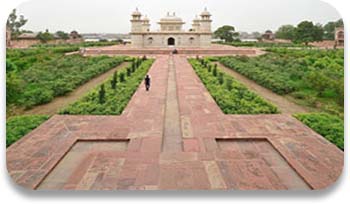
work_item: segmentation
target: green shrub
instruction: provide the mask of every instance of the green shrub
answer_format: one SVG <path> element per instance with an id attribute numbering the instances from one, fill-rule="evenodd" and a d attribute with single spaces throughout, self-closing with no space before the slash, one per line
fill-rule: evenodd
<path id="1" fill-rule="evenodd" d="M 123 72 L 121 72 L 119 76 L 119 80 L 120 82 L 124 82 L 125 80 L 125 73 Z"/>
<path id="2" fill-rule="evenodd" d="M 127 67 L 127 76 L 129 77 L 130 76 L 132 72 L 130 67 Z"/>
<path id="3" fill-rule="evenodd" d="M 112 78 L 111 83 L 111 87 L 112 89 L 116 89 L 117 83 L 117 71 L 115 71 Z"/>
<path id="4" fill-rule="evenodd" d="M 215 76 L 216 78 L 217 74 L 217 64 L 215 64 L 213 71 L 213 76 Z"/>
<path id="5" fill-rule="evenodd" d="M 17 116 L 9 118 L 6 122 L 6 147 L 7 147 L 14 143 L 31 131 L 37 127 L 45 121 L 49 119 L 49 116 L 43 115 L 25 115 L 23 116 Z"/>
<path id="6" fill-rule="evenodd" d="M 233 89 L 233 84 L 232 86 L 233 81 L 232 78 L 227 78 L 226 81 L 226 89 L 230 91 Z"/>
<path id="7" fill-rule="evenodd" d="M 326 113 L 310 113 L 308 114 L 298 114 L 294 115 L 296 118 L 302 122 L 334 144 L 341 149 L 344 150 L 344 121 L 337 117 Z"/>
<path id="8" fill-rule="evenodd" d="M 222 72 L 220 72 L 218 76 L 218 80 L 221 85 L 224 83 L 224 76 Z"/>
<path id="9" fill-rule="evenodd" d="M 100 87 L 99 94 L 99 103 L 102 104 L 105 102 L 105 95 L 106 93 L 104 88 L 104 84 L 103 83 Z"/>
<path id="10" fill-rule="evenodd" d="M 24 92 L 23 96 L 25 99 L 26 100 L 20 103 L 26 104 L 24 105 L 26 106 L 24 107 L 29 108 L 35 105 L 48 103 L 49 102 L 54 98 L 54 92 L 51 90 L 43 88 L 37 88 L 33 86 L 28 86 L 30 87 L 27 87 L 25 92 Z M 31 88 L 32 87 L 34 88 Z"/>

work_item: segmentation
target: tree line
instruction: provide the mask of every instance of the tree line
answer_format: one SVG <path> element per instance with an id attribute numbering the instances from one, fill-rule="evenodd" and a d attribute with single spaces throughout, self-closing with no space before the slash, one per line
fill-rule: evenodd
<path id="1" fill-rule="evenodd" d="M 340 19 L 336 21 L 331 21 L 324 25 L 318 23 L 314 23 L 311 21 L 301 21 L 297 26 L 291 25 L 283 25 L 277 30 L 275 34 L 276 38 L 290 40 L 295 43 L 303 43 L 306 45 L 311 42 L 326 40 L 334 40 L 335 36 L 335 28 L 343 26 L 343 21 L 344 20 Z M 227 43 L 236 42 L 234 41 L 239 41 L 240 34 L 236 31 L 235 27 L 230 25 L 225 25 L 218 28 L 214 33 L 214 37 L 223 40 Z M 257 32 L 254 32 L 256 36 Z"/>
<path id="2" fill-rule="evenodd" d="M 310 42 L 326 40 L 334 40 L 335 38 L 335 29 L 338 27 L 342 27 L 343 25 L 343 21 L 344 20 L 340 19 L 339 20 L 332 22 L 334 21 L 329 22 L 326 24 L 324 26 L 318 23 L 315 24 L 311 21 L 303 21 L 296 26 L 290 25 L 283 25 L 275 32 L 276 38 L 290 40 L 297 43 L 303 43 L 307 44 Z"/>
<path id="3" fill-rule="evenodd" d="M 21 29 L 28 21 L 23 15 L 17 15 L 16 9 L 13 9 L 9 16 L 7 20 L 6 26 L 11 32 L 11 38 L 13 39 L 17 39 L 21 34 L 26 33 L 34 33 L 32 32 L 34 31 Z M 48 29 L 47 28 L 44 32 L 40 31 L 36 36 L 37 39 L 44 43 L 54 39 L 61 39 L 66 40 L 70 38 L 70 34 L 66 32 L 62 31 L 58 31 L 54 33 L 50 33 Z M 74 37 L 80 38 L 81 36 L 75 30 L 71 32 L 75 34 Z"/>

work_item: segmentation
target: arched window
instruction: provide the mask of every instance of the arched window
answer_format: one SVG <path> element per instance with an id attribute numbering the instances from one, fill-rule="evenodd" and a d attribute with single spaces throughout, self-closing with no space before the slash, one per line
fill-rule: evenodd
<path id="1" fill-rule="evenodd" d="M 148 44 L 152 44 L 153 40 L 152 36 L 151 38 L 150 36 L 148 39 Z"/>
<path id="2" fill-rule="evenodd" d="M 194 40 L 193 36 L 192 38 L 191 36 L 189 39 L 190 44 L 193 44 Z"/>
<path id="3" fill-rule="evenodd" d="M 175 45 L 175 39 L 171 37 L 170 38 L 169 37 L 167 41 L 169 46 L 171 46 Z"/>

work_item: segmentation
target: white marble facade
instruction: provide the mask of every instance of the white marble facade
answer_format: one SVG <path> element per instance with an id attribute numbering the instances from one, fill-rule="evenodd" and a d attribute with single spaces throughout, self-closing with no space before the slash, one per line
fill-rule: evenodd
<path id="1" fill-rule="evenodd" d="M 157 23 L 161 26 L 159 31 L 150 31 L 150 21 L 145 15 L 144 18 L 137 8 L 132 14 L 131 25 L 131 31 L 130 33 L 132 46 L 138 48 L 158 48 L 179 47 L 183 48 L 190 47 L 209 47 L 211 44 L 212 35 L 211 26 L 211 15 L 206 9 L 200 14 L 200 18 L 196 17 L 193 21 L 192 28 L 187 31 L 183 30 L 183 24 L 185 24 L 182 19 L 176 16 L 174 12 L 173 14 L 167 13 L 166 17 L 159 19 L 161 20 Z"/>

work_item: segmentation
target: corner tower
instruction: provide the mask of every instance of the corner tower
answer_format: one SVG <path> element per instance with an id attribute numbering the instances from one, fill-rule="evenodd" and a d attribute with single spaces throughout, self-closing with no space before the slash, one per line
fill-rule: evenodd
<path id="1" fill-rule="evenodd" d="M 199 15 L 201 16 L 200 23 L 200 31 L 205 32 L 210 32 L 211 34 L 211 24 L 212 20 L 211 19 L 211 15 L 207 10 L 207 8 L 205 8 L 203 12 Z"/>
<path id="2" fill-rule="evenodd" d="M 143 37 L 142 33 L 143 29 L 143 22 L 145 22 L 141 19 L 142 15 L 139 11 L 137 7 L 136 10 L 131 14 L 132 18 L 130 21 L 131 23 L 131 30 L 130 34 L 131 38 L 131 45 L 134 47 L 142 47 L 143 45 Z"/>
<path id="3" fill-rule="evenodd" d="M 200 46 L 203 47 L 207 47 L 211 46 L 212 33 L 211 28 L 212 19 L 211 21 L 211 15 L 207 10 L 207 8 L 205 8 L 203 12 L 200 14 L 201 18 L 199 22 L 200 40 Z"/>

